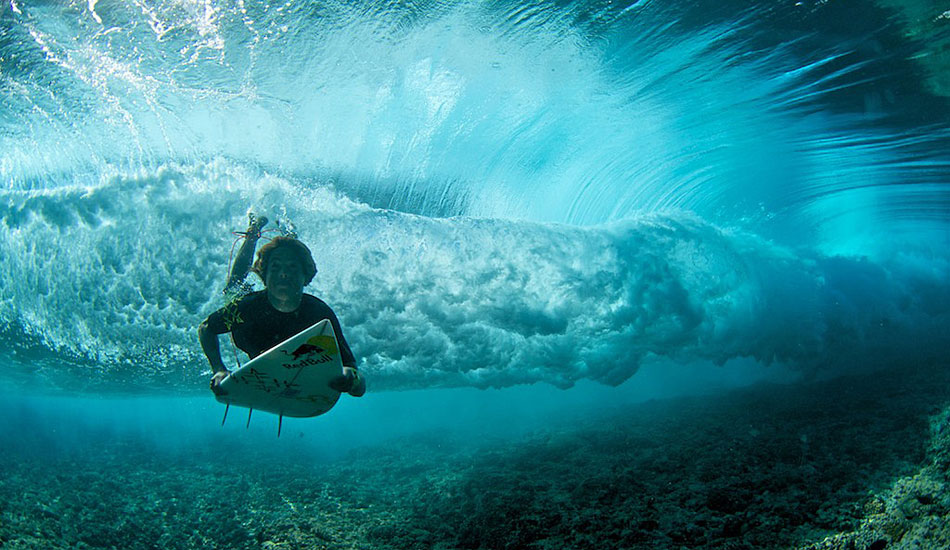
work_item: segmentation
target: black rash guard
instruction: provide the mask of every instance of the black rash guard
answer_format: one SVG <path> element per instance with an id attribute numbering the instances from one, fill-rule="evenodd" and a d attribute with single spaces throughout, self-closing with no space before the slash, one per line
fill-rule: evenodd
<path id="1" fill-rule="evenodd" d="M 344 366 L 356 368 L 355 359 L 344 337 L 340 323 L 331 308 L 320 299 L 308 294 L 303 294 L 300 306 L 294 312 L 284 313 L 272 307 L 265 290 L 252 293 L 220 309 L 209 316 L 204 323 L 213 334 L 232 333 L 235 345 L 249 355 L 252 359 L 290 337 L 324 319 L 329 319 L 337 338 L 341 355 L 341 359 Z"/>

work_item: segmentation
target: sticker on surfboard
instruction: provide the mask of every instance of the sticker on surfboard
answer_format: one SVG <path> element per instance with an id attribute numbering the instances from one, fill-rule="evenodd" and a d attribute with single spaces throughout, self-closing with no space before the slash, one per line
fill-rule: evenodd
<path id="1" fill-rule="evenodd" d="M 327 320 L 322 320 L 260 355 L 232 373 L 220 383 L 216 399 L 220 402 L 291 417 L 313 417 L 329 411 L 339 399 L 341 393 L 329 387 L 330 381 L 344 373 L 338 344 L 331 323 Z"/>

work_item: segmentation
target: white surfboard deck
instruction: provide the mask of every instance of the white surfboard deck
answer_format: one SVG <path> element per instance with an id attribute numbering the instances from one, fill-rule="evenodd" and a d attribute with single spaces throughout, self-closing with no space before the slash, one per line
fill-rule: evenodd
<path id="1" fill-rule="evenodd" d="M 312 417 L 328 412 L 336 403 L 341 394 L 328 386 L 331 380 L 344 374 L 337 340 L 331 324 L 328 320 L 322 320 L 260 355 L 232 373 L 220 383 L 216 399 L 220 402 L 292 417 Z"/>

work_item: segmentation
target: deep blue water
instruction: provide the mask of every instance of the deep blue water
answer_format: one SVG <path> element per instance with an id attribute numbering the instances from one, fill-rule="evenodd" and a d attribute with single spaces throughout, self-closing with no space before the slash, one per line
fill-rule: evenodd
<path id="1" fill-rule="evenodd" d="M 292 225 L 314 252 L 320 272 L 309 290 L 335 307 L 371 393 L 315 420 L 291 421 L 291 429 L 345 441 L 341 419 L 357 419 L 372 440 L 448 425 L 510 430 L 532 429 L 565 407 L 589 410 L 655 397 L 707 391 L 776 379 L 786 381 L 892 369 L 943 358 L 950 347 L 950 99 L 946 54 L 949 17 L 929 3 L 685 1 L 597 2 L 139 2 L 2 0 L 0 16 L 0 376 L 13 418 L 105 438 L 132 430 L 178 446 L 212 437 L 243 438 L 243 417 L 222 432 L 217 426 L 222 411 L 206 392 L 209 370 L 197 344 L 195 326 L 219 305 L 234 236 L 251 210 Z M 7 442 L 19 440 L 15 425 L 2 433 Z"/>

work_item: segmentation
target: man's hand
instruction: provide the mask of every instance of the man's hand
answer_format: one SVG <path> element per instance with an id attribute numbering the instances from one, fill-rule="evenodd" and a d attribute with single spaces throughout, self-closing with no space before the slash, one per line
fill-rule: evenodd
<path id="1" fill-rule="evenodd" d="M 329 382 L 329 386 L 336 391 L 343 393 L 348 393 L 353 390 L 355 384 L 357 383 L 359 376 L 355 368 L 350 367 L 343 367 L 343 375 L 335 378 Z"/>
<path id="2" fill-rule="evenodd" d="M 226 369 L 215 372 L 211 379 L 210 385 L 210 389 L 217 395 L 223 393 L 219 386 L 222 381 L 230 375 L 230 372 Z"/>

